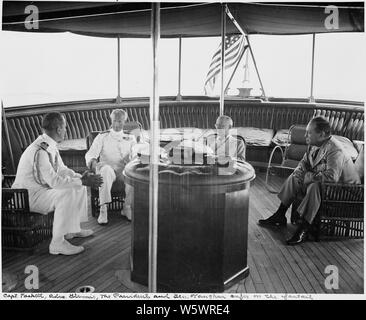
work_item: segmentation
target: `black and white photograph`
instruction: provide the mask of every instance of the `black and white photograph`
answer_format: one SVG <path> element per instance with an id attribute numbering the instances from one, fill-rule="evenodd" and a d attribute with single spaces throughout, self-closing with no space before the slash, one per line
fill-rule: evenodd
<path id="1" fill-rule="evenodd" d="M 354 298 L 364 300 L 364 131 L 365 65 L 364 2 L 268 1 L 193 2 L 73 1 L 5 1 L 0 1 L 0 67 L 2 196 L 1 201 L 1 300 L 15 299 L 178 300 L 300 300 Z M 141 304 L 134 312 L 138 315 L 230 314 L 229 305 L 212 305 L 207 310 L 188 304 L 182 309 L 154 309 Z"/>

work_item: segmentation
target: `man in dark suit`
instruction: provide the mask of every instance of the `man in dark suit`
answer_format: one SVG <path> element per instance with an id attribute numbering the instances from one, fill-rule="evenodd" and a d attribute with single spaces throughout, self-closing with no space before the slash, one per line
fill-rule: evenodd
<path id="1" fill-rule="evenodd" d="M 297 210 L 303 220 L 294 234 L 286 243 L 292 245 L 299 244 L 307 239 L 309 227 L 312 223 L 319 209 L 321 203 L 320 188 L 320 182 L 360 183 L 360 178 L 350 156 L 346 153 L 341 145 L 330 133 L 330 124 L 324 117 L 316 117 L 311 120 L 307 126 L 305 136 L 307 144 L 309 145 L 306 153 L 294 171 L 284 183 L 278 196 L 281 201 L 279 208 L 272 216 L 267 219 L 258 220 L 259 225 L 266 226 L 284 226 L 287 224 L 286 213 L 289 207 L 299 194 L 303 196 L 303 200 Z"/>

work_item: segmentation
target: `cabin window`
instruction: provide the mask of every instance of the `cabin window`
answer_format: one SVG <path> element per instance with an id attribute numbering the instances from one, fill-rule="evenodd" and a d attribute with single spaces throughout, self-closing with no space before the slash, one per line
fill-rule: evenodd
<path id="1" fill-rule="evenodd" d="M 66 33 L 34 34 L 4 31 L 2 35 L 2 49 L 0 53 L 0 65 L 3 77 L 1 79 L 2 95 L 5 107 L 10 106 L 69 101 L 115 98 L 118 94 L 117 75 L 117 39 L 90 37 Z M 294 98 L 310 98 L 312 41 L 312 35 L 281 36 L 251 35 L 250 40 L 267 97 Z M 314 98 L 363 101 L 363 96 L 361 67 L 365 53 L 363 45 L 363 33 L 342 33 L 338 34 L 316 34 L 314 77 Z M 150 39 L 121 39 L 121 84 L 120 88 L 122 97 L 150 97 L 152 85 L 152 47 Z M 183 96 L 205 96 L 204 85 L 211 60 L 221 41 L 221 37 L 182 38 L 181 92 Z M 176 96 L 178 92 L 179 46 L 179 39 L 161 39 L 159 54 L 159 91 L 161 96 Z M 227 96 L 237 96 L 241 87 L 252 88 L 251 96 L 261 96 L 260 84 L 251 57 L 248 58 L 248 71 L 245 75 L 246 58 L 245 53 L 228 87 Z M 220 94 L 220 78 L 218 76 L 215 95 Z M 227 83 L 232 73 L 233 67 L 224 74 Z"/>
<path id="2" fill-rule="evenodd" d="M 146 97 L 150 96 L 152 88 L 152 45 L 150 39 L 120 39 L 121 43 L 121 97 Z M 159 92 L 161 96 L 176 96 L 178 89 L 178 39 L 161 39 L 159 43 Z"/>
<path id="3" fill-rule="evenodd" d="M 222 39 L 218 37 L 212 37 L 210 38 L 185 38 L 182 42 L 182 95 L 204 95 L 204 85 L 211 61 L 212 56 L 217 49 Z"/>
<path id="4" fill-rule="evenodd" d="M 266 95 L 270 97 L 301 98 L 308 98 L 310 95 L 312 35 L 290 36 L 274 36 L 252 35 L 250 39 L 258 68 L 262 80 Z M 249 87 L 253 88 L 252 94 L 257 95 L 261 95 L 259 81 L 251 58 L 249 58 Z"/>
<path id="5" fill-rule="evenodd" d="M 2 46 L 0 52 L 0 67 L 2 75 L 7 75 L 2 77 L 3 98 L 5 106 L 24 105 L 69 101 L 110 98 L 116 96 L 117 88 L 116 81 L 117 77 L 116 60 L 117 44 L 115 39 L 89 37 L 66 33 L 43 34 L 39 33 L 2 32 Z"/>
<path id="6" fill-rule="evenodd" d="M 316 54 L 314 84 L 314 95 L 316 98 L 360 101 L 364 101 L 364 62 L 366 54 L 364 43 L 364 33 L 341 33 L 339 34 L 320 34 L 316 36 Z"/>

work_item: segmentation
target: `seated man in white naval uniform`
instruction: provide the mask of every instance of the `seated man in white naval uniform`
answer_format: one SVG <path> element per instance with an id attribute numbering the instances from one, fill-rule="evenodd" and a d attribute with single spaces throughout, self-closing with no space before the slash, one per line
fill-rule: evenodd
<path id="1" fill-rule="evenodd" d="M 87 165 L 92 171 L 100 174 L 103 178 L 103 184 L 99 189 L 100 213 L 98 219 L 98 223 L 102 225 L 108 223 L 107 204 L 111 202 L 111 192 L 112 184 L 116 181 L 122 184 L 124 179 L 122 173 L 125 166 L 131 159 L 133 146 L 137 143 L 135 137 L 131 135 L 124 134 L 123 129 L 124 124 L 127 119 L 127 114 L 124 110 L 116 109 L 111 112 L 112 129 L 100 133 L 94 140 L 91 147 L 85 156 Z M 133 188 L 125 183 L 125 191 L 126 197 L 123 207 L 122 214 L 131 220 L 131 207 L 133 192 Z"/>
<path id="2" fill-rule="evenodd" d="M 55 112 L 46 115 L 43 119 L 42 126 L 44 133 L 40 136 L 25 150 L 20 159 L 13 188 L 24 188 L 28 190 L 29 194 L 29 203 L 31 211 L 43 214 L 54 211 L 54 217 L 52 235 L 52 239 L 49 248 L 50 254 L 58 254 L 71 255 L 79 253 L 85 249 L 81 246 L 75 246 L 66 241 L 74 237 L 86 237 L 93 234 L 93 230 L 84 230 L 80 228 L 80 222 L 87 219 L 87 194 L 85 186 L 98 187 L 102 184 L 102 178 L 97 175 L 93 175 L 87 172 L 81 176 L 65 166 L 61 158 L 57 148 L 57 143 L 63 141 L 66 131 L 66 121 L 64 117 L 61 113 Z"/>
<path id="3" fill-rule="evenodd" d="M 208 146 L 212 149 L 217 156 L 228 157 L 239 160 L 245 161 L 245 145 L 243 141 L 235 138 L 230 134 L 230 130 L 233 126 L 233 120 L 229 116 L 223 115 L 217 118 L 215 126 L 217 130 L 216 138 L 212 137 L 208 137 L 207 142 Z"/>

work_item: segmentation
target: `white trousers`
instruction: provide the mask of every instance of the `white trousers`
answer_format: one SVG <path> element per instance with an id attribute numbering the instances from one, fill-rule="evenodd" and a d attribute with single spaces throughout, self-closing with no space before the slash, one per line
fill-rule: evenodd
<path id="1" fill-rule="evenodd" d="M 103 179 L 103 183 L 99 190 L 99 197 L 100 205 L 106 204 L 112 202 L 111 193 L 112 186 L 115 181 L 125 184 L 125 194 L 126 192 L 125 202 L 124 202 L 126 206 L 131 206 L 132 202 L 133 194 L 133 190 L 132 186 L 128 185 L 129 184 L 124 183 L 124 176 L 120 173 L 116 172 L 111 166 L 104 164 L 97 167 L 97 172 L 101 175 Z"/>
<path id="2" fill-rule="evenodd" d="M 295 199 L 299 196 L 303 198 L 297 210 L 300 215 L 309 223 L 312 223 L 320 207 L 321 202 L 320 187 L 319 182 L 310 183 L 307 187 L 303 183 L 303 177 L 297 177 L 291 174 L 287 179 L 283 185 L 278 196 L 282 203 L 286 206 L 290 206 Z"/>
<path id="3" fill-rule="evenodd" d="M 54 211 L 54 216 L 52 236 L 52 242 L 58 242 L 63 241 L 65 234 L 80 232 L 80 222 L 87 221 L 87 190 L 85 186 L 80 186 L 64 189 L 47 189 L 45 188 L 29 194 L 30 210 L 34 212 L 38 212 L 44 214 Z"/>

